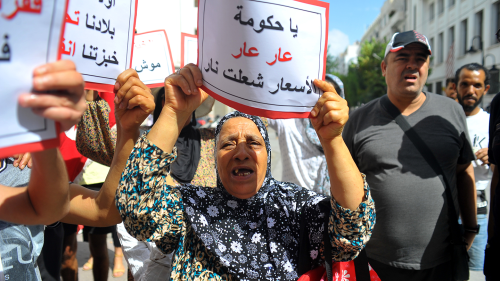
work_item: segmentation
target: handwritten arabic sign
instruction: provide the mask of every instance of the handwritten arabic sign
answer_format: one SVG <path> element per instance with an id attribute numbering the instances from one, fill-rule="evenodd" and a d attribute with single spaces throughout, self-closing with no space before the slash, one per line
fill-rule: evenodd
<path id="1" fill-rule="evenodd" d="M 60 45 L 61 58 L 73 60 L 86 81 L 86 88 L 111 92 L 117 76 L 122 72 L 131 67 L 132 45 L 133 45 L 137 0 L 120 1 L 112 0 L 71 0 L 67 10 L 64 37 Z"/>
<path id="2" fill-rule="evenodd" d="M 2 87 L 0 94 L 0 120 L 4 120 L 0 134 L 0 158 L 4 158 L 17 153 L 40 150 L 58 146 L 59 141 L 55 123 L 36 115 L 29 109 L 19 107 L 17 99 L 20 94 L 30 92 L 32 87 L 32 77 L 34 68 L 40 65 L 48 63 L 56 60 L 58 47 L 62 32 L 65 9 L 67 4 L 67 0 L 39 0 L 31 1 L 9 0 L 11 1 L 1 0 L 0 11 L 0 74 L 0 83 Z"/>
<path id="3" fill-rule="evenodd" d="M 142 82 L 152 88 L 157 87 L 163 87 L 165 78 L 175 71 L 172 58 L 170 47 L 166 33 L 164 30 L 158 30 L 135 35 L 133 56 L 132 63 L 132 67 L 137 71 Z"/>
<path id="4" fill-rule="evenodd" d="M 322 93 L 313 83 L 313 79 L 324 79 L 326 62 L 328 19 L 328 3 L 312 0 L 293 1 L 285 0 L 254 1 L 249 0 L 201 0 L 199 6 L 199 51 L 198 66 L 203 73 L 204 89 L 220 101 L 238 110 L 251 114 L 273 118 L 306 118 Z"/>
<path id="5" fill-rule="evenodd" d="M 193 35 L 185 33 L 181 33 L 181 63 L 180 65 L 181 69 L 185 65 L 190 63 L 197 64 L 198 54 L 198 37 L 195 35 Z"/>

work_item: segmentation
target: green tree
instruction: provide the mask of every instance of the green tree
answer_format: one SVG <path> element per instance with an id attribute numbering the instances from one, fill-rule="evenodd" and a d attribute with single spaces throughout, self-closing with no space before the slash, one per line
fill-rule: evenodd
<path id="1" fill-rule="evenodd" d="M 352 63 L 349 66 L 347 75 L 340 75 L 339 77 L 343 82 L 346 96 L 349 106 L 356 106 L 369 101 L 386 94 L 386 86 L 385 79 L 382 75 L 381 67 L 380 65 L 384 55 L 387 42 L 383 42 L 372 39 L 372 41 L 366 41 L 361 44 L 357 63 Z"/>

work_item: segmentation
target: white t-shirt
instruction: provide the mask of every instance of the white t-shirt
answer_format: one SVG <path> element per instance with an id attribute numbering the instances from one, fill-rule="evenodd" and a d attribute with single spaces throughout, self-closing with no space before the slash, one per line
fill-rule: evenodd
<path id="1" fill-rule="evenodd" d="M 281 153 L 282 167 L 282 176 L 281 180 L 285 182 L 291 182 L 311 190 L 313 189 L 318 173 L 319 168 L 323 161 L 323 155 L 319 150 L 306 136 L 303 119 L 268 119 L 269 126 L 277 132 L 278 136 Z"/>
<path id="2" fill-rule="evenodd" d="M 480 111 L 475 115 L 466 117 L 469 134 L 471 142 L 474 152 L 476 152 L 480 149 L 484 148 L 488 148 L 489 138 L 489 122 L 490 114 L 482 110 L 480 107 Z M 488 165 L 482 166 L 482 161 L 475 159 L 477 160 L 472 161 L 472 166 L 473 164 L 476 183 L 476 190 L 485 190 L 487 187 L 491 178 L 490 170 Z"/>

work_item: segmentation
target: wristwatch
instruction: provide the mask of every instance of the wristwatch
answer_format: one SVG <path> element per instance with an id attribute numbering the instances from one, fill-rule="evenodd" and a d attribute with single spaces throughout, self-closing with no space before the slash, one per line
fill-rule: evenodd
<path id="1" fill-rule="evenodd" d="M 480 230 L 480 225 L 475 226 L 477 227 L 468 227 L 464 226 L 464 231 L 467 232 L 478 234 Z"/>

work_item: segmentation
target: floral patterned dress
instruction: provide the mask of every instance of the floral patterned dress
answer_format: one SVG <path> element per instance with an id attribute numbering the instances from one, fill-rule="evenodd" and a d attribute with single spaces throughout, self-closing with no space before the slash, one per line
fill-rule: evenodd
<path id="1" fill-rule="evenodd" d="M 226 120 L 238 116 L 249 118 L 257 125 L 265 141 L 268 154 L 268 168 L 264 182 L 257 194 L 248 199 L 238 199 L 229 194 L 218 178 L 216 187 L 205 187 L 190 185 L 172 186 L 165 184 L 171 165 L 176 156 L 176 149 L 171 153 L 163 151 L 148 140 L 145 134 L 140 138 L 129 158 L 116 194 L 116 203 L 128 232 L 140 240 L 153 241 L 163 253 L 173 253 L 171 280 L 295 280 L 299 277 L 297 273 L 299 244 L 299 232 L 301 219 L 307 223 L 306 227 L 310 245 L 311 269 L 319 266 L 323 259 L 323 232 L 325 213 L 320 211 L 318 203 L 327 197 L 293 184 L 273 180 L 270 171 L 271 152 L 267 132 L 261 119 L 234 111 L 223 118 L 216 131 L 216 137 Z M 328 230 L 333 256 L 334 261 L 346 261 L 354 259 L 368 241 L 375 222 L 374 204 L 366 180 L 364 201 L 353 211 L 342 207 L 331 197 Z"/>

